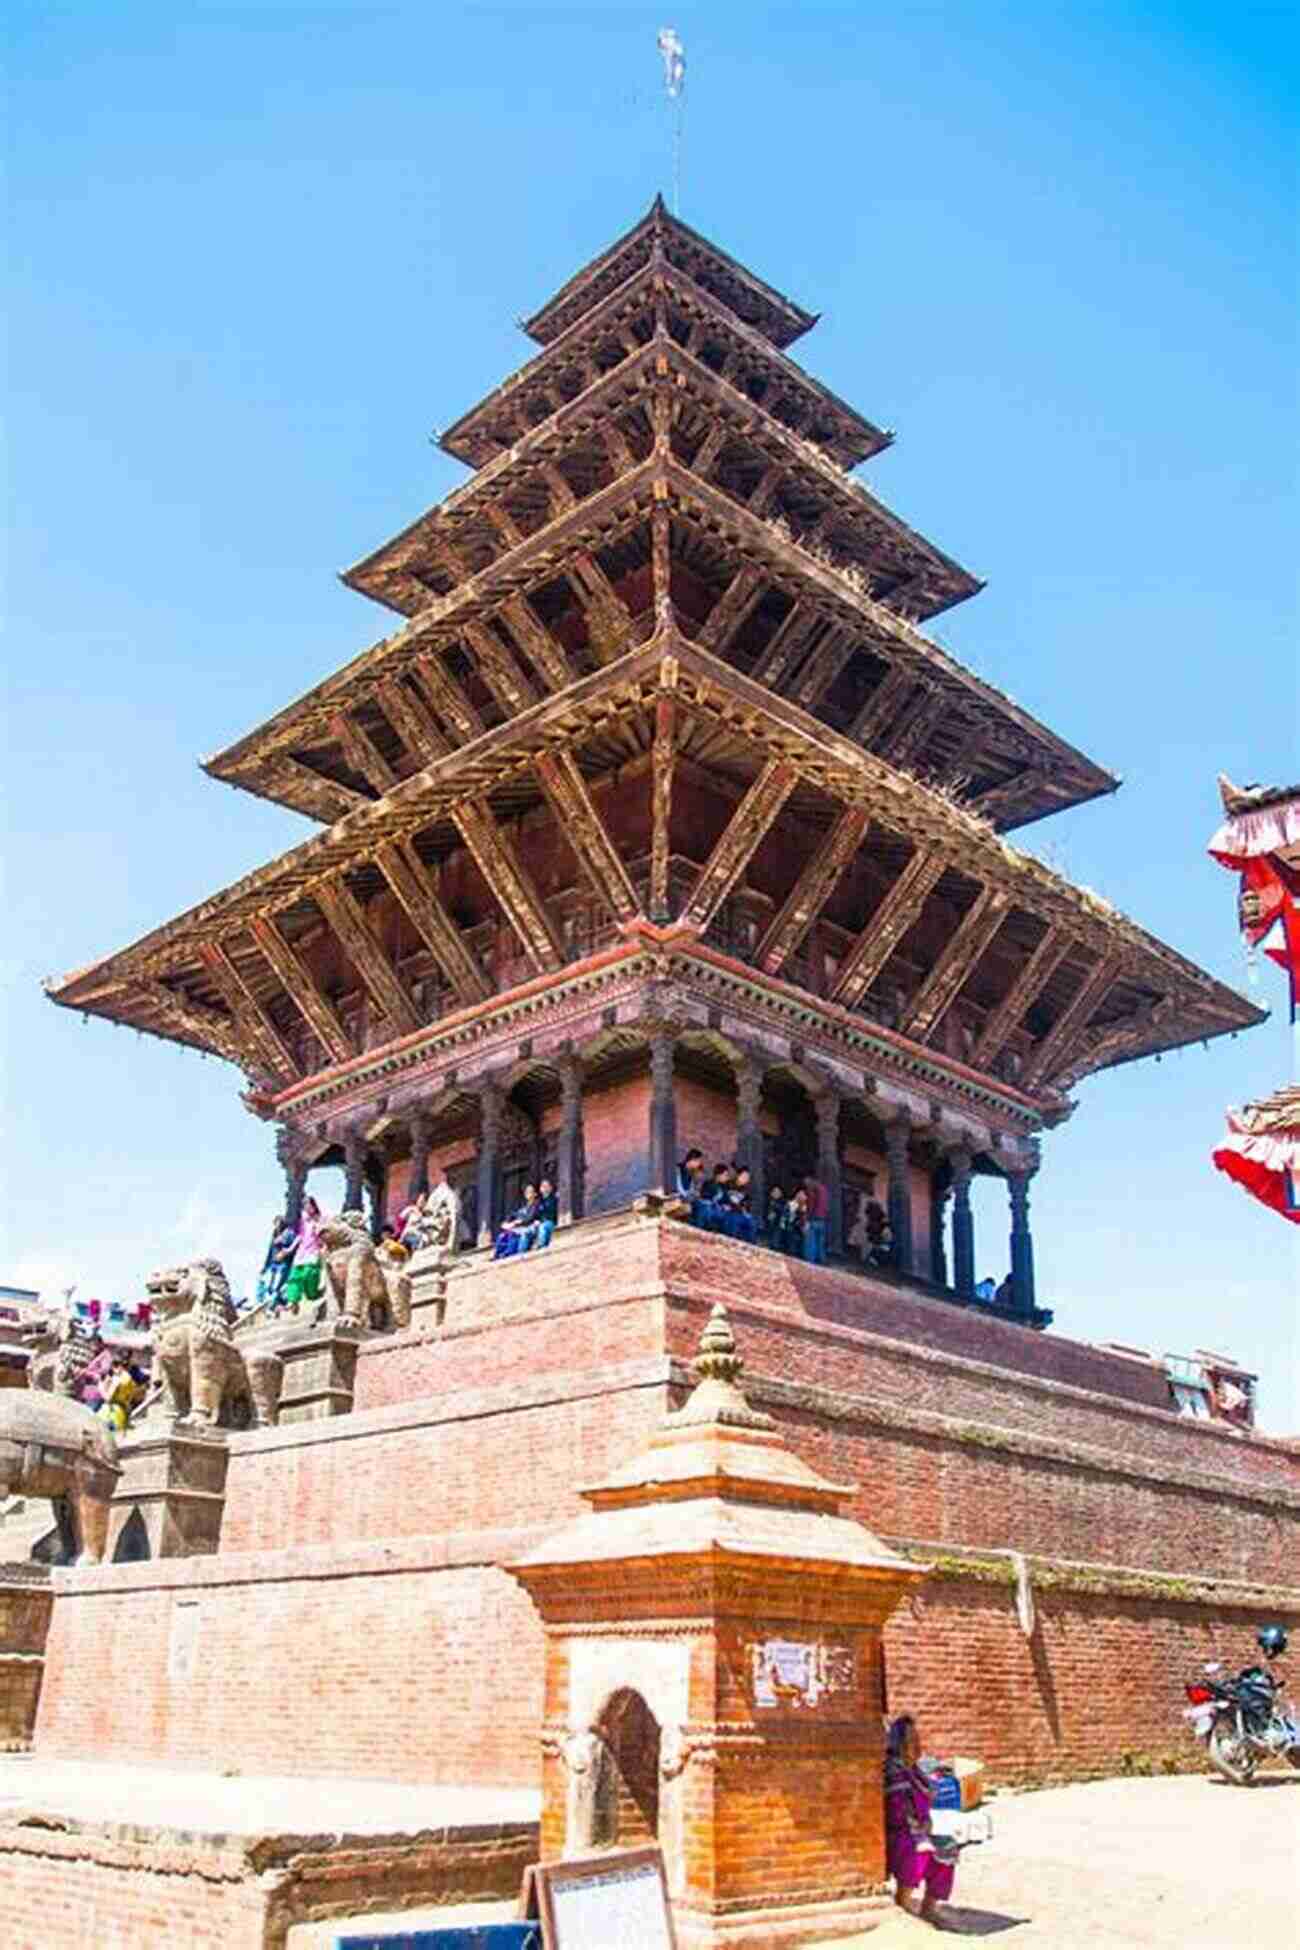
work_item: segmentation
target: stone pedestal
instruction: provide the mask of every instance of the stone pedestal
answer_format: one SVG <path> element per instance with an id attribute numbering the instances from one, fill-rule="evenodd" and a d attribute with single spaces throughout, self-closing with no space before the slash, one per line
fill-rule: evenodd
<path id="1" fill-rule="evenodd" d="M 411 1325 L 415 1331 L 426 1332 L 442 1327 L 445 1318 L 448 1269 L 446 1255 L 436 1248 L 414 1254 L 409 1264 L 412 1294 Z"/>
<path id="2" fill-rule="evenodd" d="M 40 1564 L 0 1564 L 0 1751 L 23 1750 L 30 1746 L 44 1667 L 45 1642 L 49 1626 L 52 1602 L 48 1568 Z"/>
<path id="3" fill-rule="evenodd" d="M 292 1331 L 274 1345 L 284 1364 L 278 1420 L 279 1425 L 343 1415 L 352 1411 L 357 1350 L 363 1331 L 354 1324 L 335 1320 Z"/>
<path id="4" fill-rule="evenodd" d="M 122 1474 L 111 1504 L 107 1555 L 110 1560 L 129 1561 L 210 1554 L 217 1551 L 223 1514 L 228 1453 L 224 1431 L 186 1426 L 145 1432 L 119 1444 L 118 1457 Z"/>
<path id="5" fill-rule="evenodd" d="M 682 1411 L 669 1415 L 646 1452 L 583 1497 L 593 1508 L 512 1569 L 540 1611 L 547 1634 L 541 1847 L 543 1860 L 657 1840 L 662 1847 L 680 1950 L 764 1950 L 849 1936 L 871 1927 L 887 1910 L 883 1793 L 881 1625 L 925 1573 L 838 1511 L 853 1489 L 824 1481 L 781 1443 L 770 1418 L 751 1410 L 735 1384 L 741 1364 L 721 1305 L 706 1328 L 695 1369 L 700 1384 Z"/>

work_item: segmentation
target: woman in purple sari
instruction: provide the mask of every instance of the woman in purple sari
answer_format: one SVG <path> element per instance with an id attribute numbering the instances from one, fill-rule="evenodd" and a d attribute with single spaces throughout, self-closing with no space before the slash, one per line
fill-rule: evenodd
<path id="1" fill-rule="evenodd" d="M 920 1739 L 913 1716 L 901 1715 L 892 1722 L 888 1731 L 885 1778 L 887 1866 L 896 1883 L 896 1901 L 911 1911 L 910 1897 L 918 1888 L 923 1893 L 919 1916 L 937 1926 L 937 1905 L 949 1899 L 955 1878 L 955 1863 L 936 1852 L 943 1846 L 933 1838 L 931 1820 L 932 1782 L 920 1767 Z"/>

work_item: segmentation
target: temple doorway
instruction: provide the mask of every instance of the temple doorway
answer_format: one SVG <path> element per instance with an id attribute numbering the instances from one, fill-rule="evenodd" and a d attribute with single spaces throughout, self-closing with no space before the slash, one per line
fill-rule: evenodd
<path id="1" fill-rule="evenodd" d="M 660 1726 L 639 1692 L 625 1687 L 611 1696 L 596 1726 L 610 1753 L 614 1775 L 613 1833 L 610 1838 L 611 1845 L 621 1848 L 653 1843 L 658 1836 L 659 1802 Z"/>

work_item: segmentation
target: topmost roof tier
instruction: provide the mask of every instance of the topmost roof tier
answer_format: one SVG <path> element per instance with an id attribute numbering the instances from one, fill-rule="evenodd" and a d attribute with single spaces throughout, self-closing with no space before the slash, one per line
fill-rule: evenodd
<path id="1" fill-rule="evenodd" d="M 817 323 L 818 314 L 811 313 L 757 277 L 723 251 L 668 212 L 662 196 L 657 196 L 646 217 L 572 278 L 548 302 L 523 323 L 523 329 L 540 344 L 549 345 L 649 261 L 658 249 L 666 260 L 688 274 L 744 322 L 782 350 Z"/>

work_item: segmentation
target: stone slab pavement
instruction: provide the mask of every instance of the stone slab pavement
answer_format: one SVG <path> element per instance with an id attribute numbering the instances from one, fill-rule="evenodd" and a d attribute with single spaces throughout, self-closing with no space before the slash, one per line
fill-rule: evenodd
<path id="1" fill-rule="evenodd" d="M 222 1836 L 350 1834 L 360 1836 L 411 1833 L 455 1827 L 538 1822 L 541 1796 L 537 1790 L 458 1786 L 420 1786 L 377 1780 L 228 1775 L 92 1761 L 57 1760 L 19 1753 L 0 1755 L 0 1823 L 24 1809 L 51 1812 L 79 1822 L 181 1832 L 195 1836 Z"/>
<path id="2" fill-rule="evenodd" d="M 1110 1780 L 991 1799 L 995 1840 L 965 1852 L 959 1868 L 949 1920 L 950 1935 L 993 1939 L 1011 1950 L 1232 1950 L 1295 1950 L 1300 1944 L 1300 1773 L 1262 1775 L 1248 1791 L 1202 1776 Z M 841 1950 L 920 1950 L 945 1935 L 896 1912 L 879 1930 L 833 1947 Z"/>

